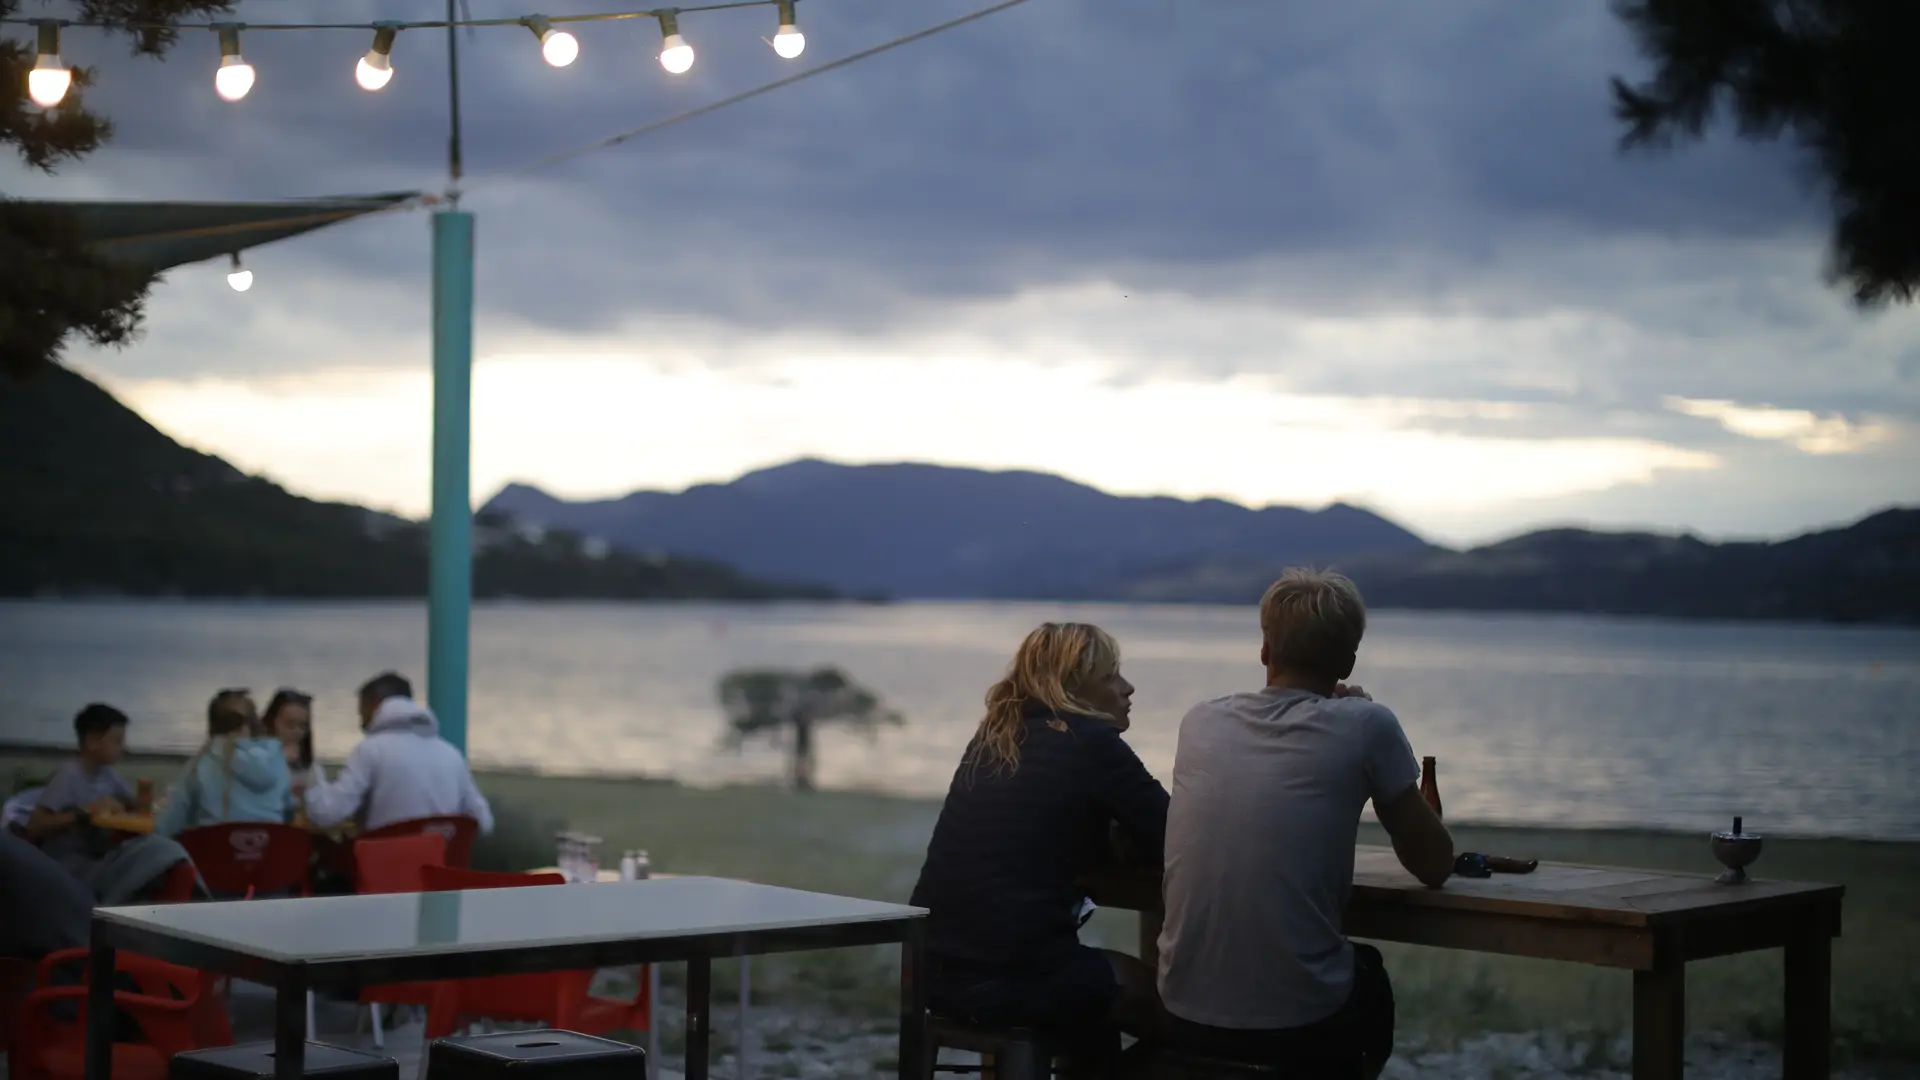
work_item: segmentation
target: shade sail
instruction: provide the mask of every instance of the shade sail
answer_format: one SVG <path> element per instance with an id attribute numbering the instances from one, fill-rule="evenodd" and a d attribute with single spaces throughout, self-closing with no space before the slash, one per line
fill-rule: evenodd
<path id="1" fill-rule="evenodd" d="M 77 216 L 88 244 L 104 257 L 158 272 L 172 267 L 220 257 L 367 214 L 392 208 L 421 196 L 417 191 L 376 195 L 267 202 L 226 202 L 52 201 L 48 203 Z"/>

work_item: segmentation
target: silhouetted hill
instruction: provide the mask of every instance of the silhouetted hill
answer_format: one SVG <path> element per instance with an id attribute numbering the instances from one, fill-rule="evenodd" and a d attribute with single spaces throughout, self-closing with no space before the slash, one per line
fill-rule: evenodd
<path id="1" fill-rule="evenodd" d="M 427 578 L 425 526 L 358 507 L 299 498 L 265 479 L 247 476 L 219 458 L 182 447 L 81 375 L 57 366 L 28 381 L 0 380 L 0 596 L 103 594 L 215 596 L 378 597 L 423 595 Z M 755 581 L 711 560 L 655 560 L 625 553 L 606 553 L 570 534 L 520 530 L 498 521 L 477 533 L 475 590 L 481 596 L 749 599 L 832 596 L 829 589 Z"/>
<path id="2" fill-rule="evenodd" d="M 524 521 L 562 526 L 638 551 L 655 550 L 721 560 L 750 573 L 781 579 L 823 581 L 843 591 L 923 598 L 1067 598 L 1107 596 L 1110 587 L 1156 567 L 1210 557 L 1245 555 L 1301 561 L 1427 550 L 1421 538 L 1368 511 L 1338 504 L 1316 512 L 1280 506 L 1256 510 L 1225 501 L 1116 496 L 1056 476 L 1026 471 L 996 472 L 922 464 L 845 465 L 804 459 L 678 493 L 640 492 L 610 501 L 569 503 L 522 484 L 507 487 L 486 505 Z"/>
<path id="3" fill-rule="evenodd" d="M 1374 607 L 1426 609 L 1551 611 L 1717 618 L 1920 623 L 1920 509 L 1888 509 L 1851 525 L 1773 542 L 1708 543 L 1693 537 L 1558 529 L 1535 532 L 1464 552 L 1435 549 L 1410 555 L 1333 560 L 1334 566 L 1352 576 Z M 1287 561 L 1273 558 L 1203 559 L 1181 568 L 1141 577 L 1114 591 L 1111 598 L 1143 601 L 1252 602 Z"/>

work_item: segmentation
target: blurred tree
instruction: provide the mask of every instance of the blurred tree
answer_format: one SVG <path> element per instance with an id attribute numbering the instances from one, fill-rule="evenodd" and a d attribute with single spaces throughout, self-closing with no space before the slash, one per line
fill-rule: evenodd
<path id="1" fill-rule="evenodd" d="M 815 769 L 814 727 L 819 724 L 838 723 L 855 726 L 871 734 L 878 726 L 903 724 L 902 715 L 884 706 L 876 694 L 857 683 L 836 667 L 824 667 L 808 672 L 762 669 L 738 670 L 725 675 L 718 684 L 718 696 L 728 718 L 727 744 L 736 748 L 748 737 L 770 733 L 777 738 L 789 735 L 790 779 L 795 790 L 813 790 Z"/>
<path id="2" fill-rule="evenodd" d="M 1613 8 L 1655 70 L 1651 79 L 1636 85 L 1614 78 L 1615 115 L 1624 126 L 1623 147 L 1664 149 L 1679 139 L 1699 140 L 1723 105 L 1729 108 L 1740 137 L 1771 141 L 1789 134 L 1813 159 L 1834 210 L 1827 280 L 1845 284 L 1859 307 L 1911 302 L 1920 283 L 1920 66 L 1911 55 L 1920 37 L 1920 0 L 1613 0 Z"/>
<path id="3" fill-rule="evenodd" d="M 123 345 L 134 339 L 141 325 L 142 305 L 153 275 L 110 263 L 87 250 L 72 216 L 50 208 L 24 206 L 0 200 L 0 372 L 16 377 L 37 373 L 58 357 L 63 341 L 75 333 L 98 345 Z M 44 110 L 27 97 L 27 76 L 36 61 L 35 42 L 0 37 L 0 141 L 12 147 L 28 166 L 52 174 L 62 162 L 80 158 L 99 148 L 112 135 L 112 123 L 87 108 L 84 90 L 94 82 L 91 69 L 74 68 L 72 85 L 59 105 Z M 84 0 L 59 14 L 81 22 L 98 22 L 131 41 L 133 55 L 163 56 L 176 41 L 180 19 L 231 11 L 231 0 Z M 19 17 L 21 0 L 0 0 L 0 17 Z"/>

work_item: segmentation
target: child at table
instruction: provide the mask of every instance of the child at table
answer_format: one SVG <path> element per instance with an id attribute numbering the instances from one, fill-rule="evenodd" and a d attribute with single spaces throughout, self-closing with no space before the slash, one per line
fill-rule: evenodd
<path id="1" fill-rule="evenodd" d="M 59 767 L 48 782 L 26 827 L 29 839 L 91 889 L 100 904 L 126 903 L 148 893 L 187 853 L 175 843 L 162 837 L 137 837 L 115 844 L 111 835 L 93 825 L 93 816 L 148 809 L 113 769 L 124 753 L 128 717 L 118 709 L 97 702 L 82 709 L 73 724 L 78 746 L 76 756 Z"/>
<path id="2" fill-rule="evenodd" d="M 231 822 L 284 822 L 290 798 L 290 776 L 280 740 L 264 729 L 253 700 L 246 690 L 221 690 L 208 704 L 208 739 L 186 766 L 172 798 L 154 825 L 154 835 L 173 836 L 189 828 Z"/>

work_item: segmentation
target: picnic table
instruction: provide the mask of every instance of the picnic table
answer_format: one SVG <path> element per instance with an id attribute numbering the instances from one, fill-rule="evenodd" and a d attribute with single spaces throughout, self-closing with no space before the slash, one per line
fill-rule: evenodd
<path id="1" fill-rule="evenodd" d="M 1830 1067 L 1831 941 L 1840 934 L 1843 886 L 1754 880 L 1740 885 L 1718 885 L 1711 876 L 1631 869 L 1542 863 L 1533 874 L 1451 879 L 1444 889 L 1427 889 L 1403 869 L 1390 848 L 1362 845 L 1356 849 L 1354 886 L 1346 917 L 1346 933 L 1357 938 L 1574 962 L 1633 972 L 1633 1075 L 1636 1080 L 1679 1080 L 1684 1071 L 1685 971 L 1689 961 L 1778 947 L 1785 950 L 1784 1080 L 1827 1080 Z M 1140 956 L 1157 965 L 1162 903 L 1160 868 L 1121 864 L 1102 869 L 1084 881 L 1098 905 L 1141 912 Z"/>
<path id="2" fill-rule="evenodd" d="M 924 909 L 713 878 L 685 877 L 572 888 L 490 889 L 425 893 L 400 893 L 94 909 L 91 927 L 85 1080 L 110 1080 L 115 959 L 118 949 L 275 988 L 275 1080 L 298 1080 L 304 1073 L 307 992 L 325 988 L 684 961 L 687 965 L 686 1078 L 705 1080 L 708 1070 L 711 962 L 714 958 L 895 943 L 902 947 L 899 1076 L 921 1080 L 925 1065 Z"/>

